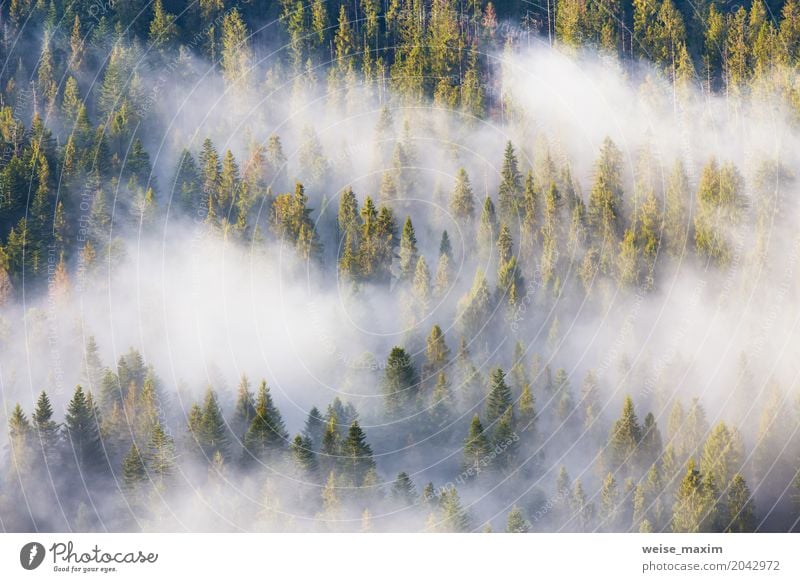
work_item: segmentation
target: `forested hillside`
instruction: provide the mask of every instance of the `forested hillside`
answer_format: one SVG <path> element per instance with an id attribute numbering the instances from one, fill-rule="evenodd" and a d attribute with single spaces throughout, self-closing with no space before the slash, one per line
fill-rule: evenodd
<path id="1" fill-rule="evenodd" d="M 0 439 L 0 528 L 4 531 L 530 531 L 735 532 L 800 530 L 800 392 L 797 387 L 800 246 L 796 170 L 800 165 L 800 2 L 559 0 L 542 3 L 435 0 L 125 2 L 14 0 L 0 7 L 0 391 L 7 431 Z"/>

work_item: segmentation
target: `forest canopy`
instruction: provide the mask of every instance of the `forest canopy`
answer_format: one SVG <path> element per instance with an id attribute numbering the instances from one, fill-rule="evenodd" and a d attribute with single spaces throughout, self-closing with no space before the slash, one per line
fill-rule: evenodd
<path id="1" fill-rule="evenodd" d="M 0 529 L 6 531 L 506 531 L 720 532 L 797 531 L 800 526 L 800 399 L 794 371 L 798 306 L 797 168 L 800 163 L 800 5 L 797 1 L 555 0 L 541 4 L 450 0 L 324 1 L 136 0 L 121 2 L 16 0 L 0 7 L 0 374 L 6 430 L 0 438 Z"/>

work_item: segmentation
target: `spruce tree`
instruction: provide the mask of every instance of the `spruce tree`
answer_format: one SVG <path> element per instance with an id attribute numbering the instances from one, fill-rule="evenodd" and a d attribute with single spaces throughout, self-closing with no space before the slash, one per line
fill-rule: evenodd
<path id="1" fill-rule="evenodd" d="M 519 212 L 520 208 L 520 201 L 522 190 L 522 177 L 519 171 L 517 158 L 512 144 L 509 140 L 506 145 L 501 172 L 501 180 L 498 197 L 498 213 L 500 221 L 507 224 L 518 224 L 520 220 Z"/>
<path id="2" fill-rule="evenodd" d="M 475 199 L 466 170 L 464 168 L 460 168 L 456 176 L 455 186 L 450 203 L 450 211 L 462 226 L 469 225 L 474 218 L 475 208 Z"/>
<path id="3" fill-rule="evenodd" d="M 98 420 L 99 414 L 89 392 L 85 394 L 81 386 L 77 386 L 72 398 L 68 405 L 64 426 L 65 438 L 69 446 L 67 454 L 70 458 L 74 458 L 81 471 L 97 469 L 104 461 L 103 446 L 101 440 Z"/>
<path id="4" fill-rule="evenodd" d="M 384 397 L 385 414 L 391 418 L 403 412 L 416 398 L 419 389 L 417 375 L 410 357 L 402 347 L 395 346 L 388 356 L 386 369 L 382 384 L 382 390 Z"/>
<path id="5" fill-rule="evenodd" d="M 731 480 L 727 495 L 727 510 L 729 522 L 726 526 L 725 531 L 735 533 L 750 533 L 756 531 L 756 527 L 757 523 L 753 498 L 747 485 L 741 474 L 737 473 Z"/>
<path id="6" fill-rule="evenodd" d="M 417 242 L 413 225 L 410 217 L 407 217 L 403 228 L 400 242 L 399 259 L 399 277 L 401 281 L 410 281 L 413 279 L 418 259 Z"/>
<path id="7" fill-rule="evenodd" d="M 477 414 L 472 419 L 468 435 L 464 447 L 464 464 L 465 470 L 472 470 L 478 473 L 484 470 L 491 448 L 489 440 L 484 432 L 484 429 Z"/>
<path id="8" fill-rule="evenodd" d="M 443 492 L 441 502 L 442 519 L 439 525 L 441 531 L 455 533 L 464 533 L 469 531 L 470 525 L 470 521 L 468 516 L 462 505 L 456 489 L 452 487 Z"/>
<path id="9" fill-rule="evenodd" d="M 520 508 L 514 505 L 509 513 L 507 518 L 506 531 L 508 533 L 528 533 L 530 530 L 530 525 L 524 517 Z"/>
<path id="10" fill-rule="evenodd" d="M 299 470 L 306 475 L 312 477 L 316 475 L 318 467 L 317 459 L 313 447 L 313 443 L 309 435 L 303 436 L 297 434 L 292 442 L 291 447 L 292 456 Z"/>
<path id="11" fill-rule="evenodd" d="M 641 435 L 641 429 L 634 410 L 633 402 L 630 396 L 626 396 L 624 403 L 621 417 L 615 423 L 611 432 L 608 452 L 610 467 L 615 470 L 623 466 L 629 466 L 635 462 Z"/>
<path id="12" fill-rule="evenodd" d="M 194 437 L 199 445 L 205 458 L 210 461 L 216 453 L 220 453 L 223 457 L 228 453 L 229 441 L 225 421 L 213 390 L 209 387 L 206 392 L 203 406 L 200 411 L 196 426 L 191 427 L 194 433 Z M 190 416 L 190 424 L 193 417 Z"/>
<path id="13" fill-rule="evenodd" d="M 141 485 L 147 478 L 147 470 L 139 450 L 134 442 L 131 447 L 123 462 L 122 470 L 123 481 L 127 489 L 134 489 Z"/>
<path id="14" fill-rule="evenodd" d="M 274 404 L 265 380 L 261 381 L 255 405 L 255 415 L 245 435 L 244 444 L 246 452 L 245 458 L 250 460 L 255 459 L 263 459 L 268 455 L 286 448 L 289 437 L 284 425 L 280 412 Z"/>
<path id="15" fill-rule="evenodd" d="M 406 472 L 400 472 L 393 483 L 392 483 L 391 494 L 392 499 L 399 504 L 404 507 L 412 506 L 416 502 L 417 496 L 414 484 L 409 476 Z"/>
<path id="16" fill-rule="evenodd" d="M 366 439 L 366 435 L 356 420 L 350 426 L 347 437 L 344 442 L 342 448 L 342 454 L 345 474 L 351 479 L 354 486 L 359 487 L 363 486 L 364 479 L 368 471 L 375 468 L 375 463 L 372 457 L 372 450 Z"/>
<path id="17" fill-rule="evenodd" d="M 498 368 L 493 370 L 490 376 L 490 387 L 489 394 L 486 401 L 486 416 L 488 424 L 492 424 L 506 413 L 512 406 L 513 398 L 510 388 L 505 380 L 505 374 L 502 369 Z"/>
<path id="18" fill-rule="evenodd" d="M 149 471 L 151 479 L 157 487 L 162 488 L 173 474 L 177 464 L 177 455 L 174 442 L 171 436 L 166 433 L 161 423 L 159 422 L 154 425 L 150 438 L 145 456 L 146 465 Z"/>
<path id="19" fill-rule="evenodd" d="M 32 417 L 35 434 L 35 438 L 38 439 L 37 448 L 40 447 L 47 465 L 50 465 L 57 460 L 57 456 L 59 444 L 59 427 L 57 423 L 52 420 L 53 410 L 48 395 L 43 390 L 37 401 Z"/>

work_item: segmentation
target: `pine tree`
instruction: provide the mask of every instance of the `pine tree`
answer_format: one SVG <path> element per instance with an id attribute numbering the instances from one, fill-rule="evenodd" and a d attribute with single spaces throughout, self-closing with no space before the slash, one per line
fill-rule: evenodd
<path id="1" fill-rule="evenodd" d="M 53 410 L 48 395 L 43 390 L 37 400 L 34 412 L 32 416 L 33 426 L 35 430 L 35 438 L 38 439 L 38 447 L 40 447 L 47 465 L 51 467 L 56 462 L 59 444 L 59 427 L 57 423 L 52 420 Z"/>
<path id="2" fill-rule="evenodd" d="M 397 475 L 396 480 L 392 483 L 391 496 L 394 501 L 403 507 L 408 507 L 415 504 L 417 497 L 415 488 L 411 479 L 407 473 L 402 472 Z"/>
<path id="3" fill-rule="evenodd" d="M 177 463 L 177 456 L 174 442 L 171 436 L 166 433 L 160 422 L 157 422 L 153 428 L 145 455 L 145 460 L 149 473 L 151 479 L 158 488 L 163 488 L 173 474 Z"/>
<path id="4" fill-rule="evenodd" d="M 175 24 L 175 17 L 164 10 L 162 0 L 155 0 L 153 11 L 153 17 L 150 23 L 149 30 L 149 40 L 152 46 L 159 48 L 170 45 L 178 33 Z"/>
<path id="5" fill-rule="evenodd" d="M 672 531 L 677 532 L 695 533 L 713 531 L 711 526 L 716 518 L 716 490 L 708 486 L 695 466 L 694 460 L 690 458 L 686 473 L 676 493 L 676 499 L 673 507 L 672 524 Z"/>
<path id="6" fill-rule="evenodd" d="M 518 402 L 519 420 L 519 425 L 522 431 L 529 432 L 535 431 L 535 422 L 537 414 L 535 408 L 535 398 L 532 392 L 530 384 L 526 382 L 523 386 L 520 398 Z"/>
<path id="7" fill-rule="evenodd" d="M 250 69 L 253 57 L 248 40 L 248 29 L 236 7 L 225 14 L 222 24 L 222 52 L 221 65 L 224 79 L 230 84 L 239 87 L 246 87 L 249 81 Z"/>
<path id="8" fill-rule="evenodd" d="M 122 469 L 123 482 L 127 488 L 132 490 L 140 486 L 143 482 L 147 480 L 147 470 L 138 448 L 135 443 L 131 447 L 123 462 Z"/>
<path id="9" fill-rule="evenodd" d="M 316 407 L 312 407 L 307 417 L 303 432 L 304 441 L 306 438 L 312 442 L 312 450 L 318 450 L 321 444 L 323 434 L 325 429 L 325 425 L 320 412 Z"/>
<path id="10" fill-rule="evenodd" d="M 439 257 L 435 277 L 433 289 L 433 296 L 438 299 L 444 297 L 451 287 L 451 276 L 450 259 L 447 254 L 442 253 Z"/>
<path id="11" fill-rule="evenodd" d="M 403 348 L 396 346 L 391 350 L 387 362 L 386 370 L 382 384 L 385 410 L 386 415 L 391 418 L 401 414 L 416 398 L 419 389 L 417 375 L 410 357 Z"/>
<path id="12" fill-rule="evenodd" d="M 737 473 L 731 480 L 727 495 L 727 511 L 730 520 L 724 531 L 735 533 L 748 533 L 755 532 L 757 523 L 755 515 L 754 501 L 747 485 L 743 477 Z"/>
<path id="13" fill-rule="evenodd" d="M 466 170 L 464 168 L 460 168 L 457 173 L 454 189 L 450 202 L 450 210 L 454 217 L 462 225 L 469 225 L 474 218 L 475 208 L 475 199 Z"/>
<path id="14" fill-rule="evenodd" d="M 719 422 L 714 428 L 703 446 L 699 469 L 703 475 L 711 476 L 719 489 L 726 488 L 736 474 L 742 470 L 743 456 L 743 446 L 741 442 L 741 438 L 736 430 L 729 430 L 725 422 Z"/>
<path id="15" fill-rule="evenodd" d="M 459 308 L 461 323 L 463 327 L 464 334 L 474 338 L 481 329 L 489 323 L 489 318 L 491 313 L 492 299 L 484 273 L 479 268 L 476 272 L 470 293 L 459 301 Z"/>
<path id="16" fill-rule="evenodd" d="M 662 453 L 662 439 L 653 413 L 648 413 L 645 418 L 641 431 L 640 452 L 640 456 L 643 466 L 653 465 Z"/>
<path id="17" fill-rule="evenodd" d="M 245 435 L 244 442 L 246 453 L 246 459 L 264 459 L 270 454 L 285 449 L 289 440 L 289 436 L 286 430 L 280 413 L 274 404 L 266 381 L 262 380 L 255 403 L 255 415 Z"/>
<path id="18" fill-rule="evenodd" d="M 199 415 L 194 418 L 190 414 L 190 429 L 205 458 L 210 461 L 216 453 L 220 453 L 224 458 L 227 452 L 229 443 L 224 419 L 213 390 L 209 387 L 206 392 L 203 407 L 198 409 Z"/>
<path id="19" fill-rule="evenodd" d="M 498 369 L 493 370 L 490 376 L 490 388 L 486 403 L 486 416 L 488 424 L 492 424 L 497 420 L 503 416 L 512 406 L 513 398 L 510 388 L 505 380 L 505 374 L 502 369 Z"/>
<path id="20" fill-rule="evenodd" d="M 431 296 L 432 292 L 431 287 L 430 272 L 427 266 L 424 256 L 420 255 L 417 261 L 414 273 L 412 285 L 412 290 L 416 305 L 415 313 L 427 314 L 430 304 Z"/>
<path id="21" fill-rule="evenodd" d="M 483 209 L 481 215 L 477 234 L 478 252 L 480 261 L 484 262 L 488 261 L 492 253 L 492 248 L 494 244 L 497 231 L 497 221 L 495 213 L 495 208 L 491 199 L 488 195 L 484 201 Z"/>
<path id="22" fill-rule="evenodd" d="M 442 518 L 440 524 L 440 531 L 456 533 L 463 533 L 469 531 L 470 523 L 469 517 L 463 508 L 455 487 L 445 490 L 442 494 L 441 504 Z"/>
<path id="23" fill-rule="evenodd" d="M 89 392 L 85 394 L 81 386 L 77 386 L 72 398 L 68 405 L 64 426 L 65 438 L 70 446 L 67 453 L 70 458 L 74 458 L 80 470 L 84 471 L 97 469 L 104 460 L 103 446 L 101 440 L 99 428 L 99 413 Z"/>
<path id="24" fill-rule="evenodd" d="M 27 473 L 33 465 L 33 460 L 31 457 L 31 425 L 18 402 L 9 417 L 9 440 L 13 465 L 19 475 L 23 475 Z"/>
<path id="25" fill-rule="evenodd" d="M 231 424 L 231 429 L 237 439 L 242 439 L 252 420 L 255 416 L 254 395 L 250 389 L 250 384 L 247 376 L 243 374 L 241 377 L 237 392 L 237 397 L 233 421 Z"/>
<path id="26" fill-rule="evenodd" d="M 470 426 L 469 433 L 464 446 L 464 464 L 465 470 L 473 470 L 476 474 L 484 470 L 491 447 L 489 440 L 484 432 L 483 427 L 477 414 L 474 415 Z"/>
<path id="27" fill-rule="evenodd" d="M 439 325 L 435 324 L 432 329 L 426 340 L 426 361 L 423 367 L 423 374 L 425 381 L 429 382 L 450 363 L 450 350 L 446 342 L 444 333 Z"/>
<path id="28" fill-rule="evenodd" d="M 449 382 L 444 371 L 440 371 L 436 376 L 436 381 L 431 398 L 431 404 L 429 409 L 429 413 L 434 425 L 438 427 L 445 426 L 451 419 L 453 407 L 453 400 Z"/>
<path id="29" fill-rule="evenodd" d="M 372 457 L 372 449 L 366 440 L 366 436 L 356 420 L 350 426 L 347 437 L 344 442 L 342 448 L 342 454 L 345 474 L 349 477 L 355 487 L 360 487 L 364 484 L 364 479 L 368 471 L 375 468 L 375 463 Z"/>
<path id="30" fill-rule="evenodd" d="M 524 517 L 520 508 L 514 505 L 509 513 L 507 518 L 506 533 L 528 533 L 530 530 L 530 525 Z"/>
<path id="31" fill-rule="evenodd" d="M 626 396 L 624 403 L 621 417 L 615 423 L 611 432 L 609 446 L 609 459 L 610 467 L 615 470 L 624 466 L 629 466 L 635 463 L 642 432 L 634 410 L 633 402 L 630 396 Z"/>
<path id="32" fill-rule="evenodd" d="M 522 177 L 519 171 L 517 158 L 512 144 L 509 140 L 506 145 L 501 172 L 501 181 L 498 196 L 498 213 L 499 219 L 502 223 L 511 224 L 518 224 L 521 218 L 519 215 L 522 190 Z"/>
<path id="33" fill-rule="evenodd" d="M 442 233 L 439 249 L 439 256 L 447 256 L 448 260 L 452 260 L 453 256 L 452 251 L 452 247 L 448 233 L 445 229 Z"/>
<path id="34" fill-rule="evenodd" d="M 414 275 L 415 269 L 418 259 L 417 242 L 413 226 L 410 217 L 406 217 L 400 241 L 399 260 L 399 277 L 401 281 L 411 281 Z"/>
<path id="35" fill-rule="evenodd" d="M 602 527 L 605 531 L 618 531 L 621 525 L 620 504 L 619 494 L 616 482 L 612 473 L 608 473 L 603 483 L 600 493 L 600 516 Z"/>
<path id="36" fill-rule="evenodd" d="M 313 443 L 311 439 L 308 435 L 302 436 L 297 434 L 291 444 L 291 452 L 296 465 L 302 473 L 311 477 L 316 475 L 318 468 L 318 464 L 316 456 L 314 452 Z"/>

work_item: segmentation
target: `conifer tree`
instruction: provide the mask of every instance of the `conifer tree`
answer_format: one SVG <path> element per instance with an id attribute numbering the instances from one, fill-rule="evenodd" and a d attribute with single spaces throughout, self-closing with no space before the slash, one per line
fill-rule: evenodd
<path id="1" fill-rule="evenodd" d="M 716 490 L 708 486 L 696 468 L 694 460 L 690 458 L 685 475 L 676 493 L 672 517 L 672 531 L 692 533 L 710 531 L 716 517 L 715 497 Z"/>
<path id="2" fill-rule="evenodd" d="M 483 470 L 486 459 L 490 451 L 491 447 L 489 440 L 484 432 L 483 426 L 477 414 L 474 415 L 470 426 L 469 433 L 464 446 L 464 462 L 465 470 L 473 469 L 477 473 Z"/>
<path id="3" fill-rule="evenodd" d="M 157 487 L 163 488 L 174 472 L 177 464 L 177 456 L 174 442 L 171 436 L 166 433 L 160 422 L 155 424 L 152 431 L 145 456 L 146 465 L 151 479 Z"/>
<path id="4" fill-rule="evenodd" d="M 38 439 L 37 448 L 41 447 L 44 459 L 49 467 L 57 460 L 57 455 L 59 443 L 59 427 L 57 423 L 52 420 L 53 410 L 51 403 L 48 396 L 44 390 L 37 400 L 34 412 L 32 416 L 32 422 L 35 433 L 35 438 Z"/>
<path id="5" fill-rule="evenodd" d="M 222 47 L 221 64 L 224 79 L 230 84 L 239 87 L 246 87 L 249 79 L 252 55 L 248 40 L 249 37 L 247 27 L 242 18 L 238 9 L 234 8 L 226 13 L 222 23 L 222 36 L 221 41 Z"/>
<path id="6" fill-rule="evenodd" d="M 394 417 L 406 410 L 409 404 L 415 401 L 419 389 L 417 375 L 410 357 L 403 348 L 396 346 L 391 351 L 388 357 L 386 369 L 382 385 L 384 400 L 385 412 L 388 417 Z"/>
<path id="7" fill-rule="evenodd" d="M 522 177 L 519 171 L 517 158 L 512 144 L 509 140 L 506 145 L 501 172 L 501 181 L 498 196 L 498 217 L 501 222 L 507 224 L 518 224 L 520 220 L 519 214 L 522 190 Z"/>
<path id="8" fill-rule="evenodd" d="M 442 493 L 441 505 L 442 517 L 440 524 L 440 529 L 445 532 L 460 533 L 469 531 L 470 521 L 468 516 L 462 505 L 456 489 L 453 487 L 446 490 Z"/>
<path id="9" fill-rule="evenodd" d="M 737 473 L 731 480 L 727 495 L 727 510 L 729 522 L 726 526 L 725 531 L 736 533 L 750 533 L 756 531 L 757 520 L 756 522 L 754 502 L 749 489 L 742 475 Z"/>
<path id="10" fill-rule="evenodd" d="M 620 506 L 620 501 L 619 494 L 616 482 L 612 473 L 608 473 L 603 483 L 600 493 L 600 516 L 602 527 L 605 531 L 618 531 L 621 524 Z"/>
<path id="11" fill-rule="evenodd" d="M 74 458 L 80 470 L 84 471 L 97 469 L 104 460 L 103 448 L 100 435 L 98 418 L 99 413 L 91 397 L 91 393 L 84 393 L 82 386 L 77 386 L 72 398 L 68 405 L 64 426 L 65 438 L 69 446 L 67 454 L 69 458 Z"/>
<path id="12" fill-rule="evenodd" d="M 350 426 L 347 437 L 344 442 L 342 448 L 343 461 L 345 474 L 350 478 L 354 486 L 359 487 L 363 485 L 365 477 L 368 471 L 375 468 L 375 463 L 372 457 L 372 449 L 366 440 L 366 436 L 356 420 Z"/>
<path id="13" fill-rule="evenodd" d="M 280 413 L 274 404 L 266 381 L 262 380 L 255 403 L 255 415 L 244 437 L 244 445 L 247 452 L 247 458 L 264 459 L 267 455 L 286 448 L 289 436 L 286 430 Z"/>
<path id="14" fill-rule="evenodd" d="M 450 203 L 450 210 L 454 217 L 463 225 L 469 225 L 474 218 L 475 208 L 475 199 L 467 173 L 464 168 L 460 168 L 457 173 L 454 189 Z"/>
<path id="15" fill-rule="evenodd" d="M 224 458 L 227 452 L 229 444 L 226 425 L 214 391 L 209 387 L 206 392 L 203 407 L 198 409 L 199 415 L 190 416 L 190 428 L 205 458 L 210 461 L 216 453 L 220 453 Z"/>
<path id="16" fill-rule="evenodd" d="M 122 469 L 122 474 L 124 483 L 127 488 L 132 490 L 140 486 L 147 478 L 147 470 L 137 445 L 133 443 L 123 462 Z"/>
<path id="17" fill-rule="evenodd" d="M 391 493 L 391 497 L 399 504 L 405 507 L 413 505 L 416 502 L 417 496 L 414 484 L 409 476 L 406 472 L 400 472 L 392 484 Z"/>
<path id="18" fill-rule="evenodd" d="M 237 391 L 237 397 L 233 421 L 231 424 L 231 429 L 237 439 L 242 439 L 246 431 L 255 415 L 254 395 L 250 389 L 250 384 L 247 376 L 242 374 Z"/>
<path id="19" fill-rule="evenodd" d="M 302 436 L 297 434 L 291 444 L 291 453 L 296 465 L 304 474 L 312 477 L 316 475 L 318 467 L 317 459 L 313 447 L 313 443 L 311 439 L 308 435 Z"/>
<path id="20" fill-rule="evenodd" d="M 320 412 L 316 407 L 312 407 L 307 417 L 303 431 L 303 438 L 311 441 L 312 445 L 312 450 L 318 450 L 321 444 L 323 434 L 325 429 L 325 425 Z"/>
<path id="21" fill-rule="evenodd" d="M 497 231 L 497 221 L 494 204 L 489 196 L 484 199 L 483 209 L 480 218 L 477 237 L 478 249 L 479 257 L 482 262 L 487 262 L 492 253 L 492 248 L 494 244 Z"/>
<path id="22" fill-rule="evenodd" d="M 510 388 L 505 380 L 505 374 L 502 369 L 498 368 L 493 370 L 490 376 L 490 388 L 486 403 L 486 416 L 488 424 L 492 424 L 506 413 L 512 406 L 513 398 Z"/>
<path id="23" fill-rule="evenodd" d="M 530 525 L 524 517 L 520 508 L 514 505 L 509 513 L 507 518 L 506 531 L 508 533 L 528 533 L 530 530 Z"/>
<path id="24" fill-rule="evenodd" d="M 400 241 L 399 260 L 399 277 L 401 281 L 411 281 L 414 275 L 418 259 L 417 242 L 413 226 L 410 217 L 406 217 Z"/>
<path id="25" fill-rule="evenodd" d="M 639 444 L 641 440 L 641 429 L 634 410 L 633 402 L 630 396 L 626 396 L 624 403 L 621 417 L 615 423 L 611 431 L 609 447 L 609 465 L 614 469 L 635 463 Z"/>

